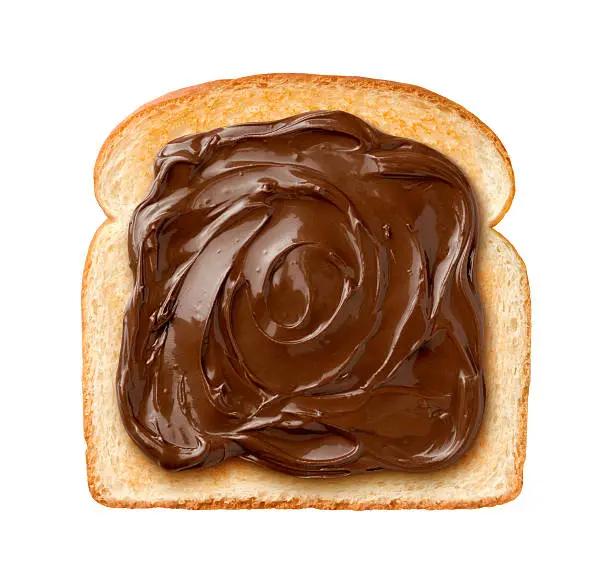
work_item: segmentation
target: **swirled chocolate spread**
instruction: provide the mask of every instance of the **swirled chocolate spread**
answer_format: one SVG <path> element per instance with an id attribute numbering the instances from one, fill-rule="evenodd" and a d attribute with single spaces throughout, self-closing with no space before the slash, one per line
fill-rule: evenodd
<path id="1" fill-rule="evenodd" d="M 472 443 L 481 422 L 485 396 L 482 363 L 483 317 L 473 278 L 478 223 L 475 196 L 463 173 L 443 155 L 420 143 L 383 133 L 351 114 L 325 111 L 303 114 L 272 123 L 245 124 L 182 137 L 167 144 L 155 159 L 155 178 L 145 199 L 134 212 L 129 229 L 129 256 L 135 283 L 126 311 L 117 380 L 118 400 L 125 428 L 138 446 L 165 468 L 175 470 L 214 465 L 231 457 L 239 457 L 300 477 L 326 477 L 373 470 L 424 471 L 439 469 L 456 461 Z"/>

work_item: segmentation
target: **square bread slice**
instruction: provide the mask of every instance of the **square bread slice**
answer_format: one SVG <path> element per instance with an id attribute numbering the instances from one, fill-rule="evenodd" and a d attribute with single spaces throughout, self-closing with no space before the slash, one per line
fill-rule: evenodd
<path id="1" fill-rule="evenodd" d="M 508 156 L 494 133 L 469 112 L 449 100 L 418 87 L 371 79 L 293 74 L 274 74 L 208 83 L 168 94 L 140 108 L 115 129 L 102 147 L 95 169 L 95 196 L 108 218 L 95 234 L 88 253 L 82 287 L 84 420 L 89 488 L 95 500 L 112 507 L 231 508 L 316 508 L 329 509 L 472 508 L 499 504 L 512 500 L 521 492 L 526 440 L 527 400 L 530 372 L 530 298 L 526 268 L 512 245 L 493 229 L 509 208 L 514 192 L 514 177 Z M 440 151 L 456 163 L 471 180 L 480 206 L 481 232 L 476 277 L 485 315 L 485 371 L 487 399 L 482 427 L 473 446 L 453 467 L 430 473 L 379 472 L 336 479 L 303 479 L 281 474 L 241 460 L 230 460 L 216 467 L 175 473 L 163 470 L 137 448 L 124 429 L 116 402 L 115 379 L 121 341 L 123 312 L 133 283 L 128 261 L 127 230 L 133 209 L 143 199 L 153 178 L 153 157 L 168 141 L 183 135 L 240 123 L 275 120 L 313 110 L 343 110 L 356 115 L 387 133 L 417 140 Z"/>

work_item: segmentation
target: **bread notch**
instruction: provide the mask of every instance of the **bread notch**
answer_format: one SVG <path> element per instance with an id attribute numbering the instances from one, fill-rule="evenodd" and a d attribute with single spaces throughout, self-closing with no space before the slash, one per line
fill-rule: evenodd
<path id="1" fill-rule="evenodd" d="M 527 400 L 530 372 L 530 298 L 526 268 L 512 245 L 493 229 L 507 211 L 514 195 L 514 177 L 508 154 L 494 133 L 467 110 L 443 97 L 416 86 L 364 78 L 291 74 L 273 74 L 207 83 L 170 93 L 139 108 L 113 131 L 101 149 L 94 171 L 95 196 L 108 218 L 92 239 L 85 266 L 82 291 L 84 425 L 87 448 L 87 472 L 90 491 L 96 501 L 111 507 L 238 508 L 400 509 L 409 508 L 443 509 L 491 506 L 512 500 L 521 492 L 526 440 Z M 162 469 L 138 449 L 123 427 L 116 401 L 115 380 L 121 342 L 123 313 L 133 282 L 128 260 L 127 229 L 133 210 L 144 197 L 153 178 L 153 161 L 158 151 L 173 138 L 240 123 L 270 121 L 315 110 L 344 110 L 391 134 L 417 140 L 443 153 L 462 169 L 471 182 L 478 201 L 481 230 L 476 276 L 485 318 L 484 363 L 487 397 L 483 422 L 475 443 L 457 463 L 441 471 L 422 473 L 379 472 L 334 479 L 303 479 L 278 473 L 242 460 L 230 460 L 216 467 L 173 473 Z"/>

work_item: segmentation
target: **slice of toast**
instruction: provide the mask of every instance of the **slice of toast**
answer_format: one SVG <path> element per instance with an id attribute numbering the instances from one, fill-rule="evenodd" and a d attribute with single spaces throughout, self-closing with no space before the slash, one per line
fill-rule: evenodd
<path id="1" fill-rule="evenodd" d="M 87 469 L 90 492 L 99 503 L 116 507 L 244 508 L 288 508 L 314 507 L 327 509 L 466 508 L 495 505 L 514 499 L 521 491 L 526 439 L 527 399 L 530 371 L 530 299 L 526 268 L 513 246 L 493 229 L 509 208 L 514 194 L 514 178 L 509 158 L 498 138 L 480 120 L 455 103 L 419 87 L 371 79 L 297 74 L 274 74 L 208 83 L 170 93 L 140 108 L 114 130 L 101 149 L 95 168 L 95 195 L 109 219 L 96 232 L 87 257 L 82 287 L 84 424 L 87 447 Z M 487 398 L 483 423 L 474 445 L 458 463 L 444 470 L 428 473 L 379 472 L 336 479 L 303 479 L 281 474 L 241 460 L 230 460 L 216 467 L 175 473 L 164 470 L 143 454 L 128 436 L 121 422 L 115 394 L 115 378 L 121 341 L 123 312 L 132 286 L 132 275 L 128 264 L 127 229 L 132 211 L 145 195 L 152 180 L 154 155 L 169 141 L 183 135 L 240 123 L 275 120 L 312 110 L 343 110 L 358 116 L 387 133 L 414 139 L 438 150 L 454 161 L 470 179 L 478 199 L 482 230 L 476 275 L 485 317 L 485 371 Z"/>

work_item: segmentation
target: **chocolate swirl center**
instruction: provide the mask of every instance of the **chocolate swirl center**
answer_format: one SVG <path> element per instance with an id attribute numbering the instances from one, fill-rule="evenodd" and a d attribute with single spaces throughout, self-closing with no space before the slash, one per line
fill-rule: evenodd
<path id="1" fill-rule="evenodd" d="M 457 459 L 472 442 L 483 416 L 484 386 L 481 363 L 482 315 L 472 276 L 478 222 L 475 198 L 465 177 L 453 163 L 425 145 L 382 133 L 356 117 L 342 112 L 314 112 L 271 123 L 248 124 L 187 136 L 171 142 L 157 155 L 152 188 L 131 219 L 128 248 L 136 285 L 126 310 L 118 380 L 118 398 L 123 421 L 133 440 L 167 469 L 212 465 L 237 455 L 298 476 L 327 476 L 382 469 L 418 471 L 442 468 Z"/>

